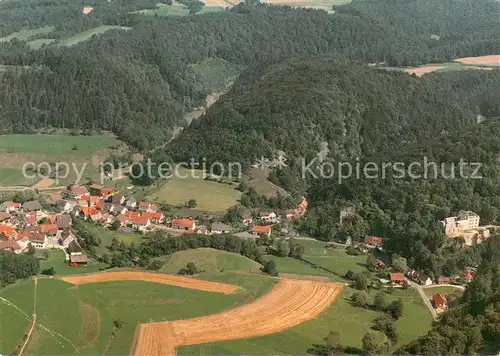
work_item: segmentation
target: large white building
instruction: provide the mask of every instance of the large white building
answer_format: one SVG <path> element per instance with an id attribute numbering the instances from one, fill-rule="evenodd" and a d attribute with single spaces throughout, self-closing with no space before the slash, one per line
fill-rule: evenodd
<path id="1" fill-rule="evenodd" d="M 479 227 L 480 218 L 479 215 L 471 211 L 459 211 L 458 216 L 453 217 L 449 217 L 444 220 L 443 223 L 445 227 L 445 231 L 446 235 L 451 235 L 459 233 L 465 231 L 475 229 Z"/>

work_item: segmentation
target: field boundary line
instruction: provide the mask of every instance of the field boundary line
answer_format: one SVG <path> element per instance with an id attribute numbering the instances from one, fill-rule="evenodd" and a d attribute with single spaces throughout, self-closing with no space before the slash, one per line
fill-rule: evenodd
<path id="1" fill-rule="evenodd" d="M 21 349 L 18 354 L 18 356 L 22 356 L 23 353 L 29 341 L 33 331 L 36 324 L 37 312 L 36 314 L 37 302 L 37 278 L 35 278 L 34 281 L 34 299 L 33 318 L 31 324 L 31 326 L 27 335 L 27 337 Z"/>

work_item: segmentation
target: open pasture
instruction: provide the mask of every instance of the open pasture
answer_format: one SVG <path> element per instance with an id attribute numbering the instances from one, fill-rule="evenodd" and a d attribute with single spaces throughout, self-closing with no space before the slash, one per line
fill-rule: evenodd
<path id="1" fill-rule="evenodd" d="M 235 253 L 208 248 L 200 248 L 176 252 L 167 258 L 165 264 L 160 270 L 161 272 L 168 273 L 177 273 L 180 269 L 185 267 L 188 262 L 194 262 L 198 270 L 205 272 L 220 272 L 221 270 L 228 271 L 236 270 L 252 272 L 259 271 L 260 264 L 241 255 Z"/>
<path id="2" fill-rule="evenodd" d="M 191 199 L 196 200 L 197 204 L 196 210 L 211 212 L 221 212 L 236 204 L 241 195 L 234 184 L 228 184 L 205 180 L 203 178 L 203 172 L 199 170 L 178 169 L 178 174 L 172 174 L 172 178 L 168 180 L 159 187 L 151 189 L 148 195 L 151 200 L 158 202 L 176 206 L 183 205 Z"/>
<path id="3" fill-rule="evenodd" d="M 24 29 L 6 36 L 0 38 L 0 42 L 7 42 L 13 39 L 14 38 L 16 38 L 21 41 L 27 41 L 33 37 L 42 34 L 47 34 L 53 31 L 56 28 L 53 26 L 44 26 L 46 27 L 42 27 L 35 29 Z"/>
<path id="4" fill-rule="evenodd" d="M 264 0 L 264 3 L 272 5 L 286 5 L 294 7 L 300 7 L 325 10 L 329 12 L 333 12 L 332 7 L 335 5 L 341 5 L 346 4 L 350 2 L 350 0 Z"/>
<path id="5" fill-rule="evenodd" d="M 222 313 L 199 318 L 169 322 L 140 324 L 136 335 L 134 355 L 171 355 L 176 353 L 175 348 L 182 345 L 189 345 L 262 336 L 282 331 L 313 319 L 329 306 L 342 289 L 343 285 L 322 282 L 287 280 L 280 280 L 272 291 L 254 302 Z"/>
<path id="6" fill-rule="evenodd" d="M 171 5 L 160 3 L 156 5 L 156 9 L 146 9 L 133 12 L 139 14 L 157 16 L 189 16 L 189 9 L 185 6 L 175 1 Z M 222 0 L 210 0 L 206 1 L 203 1 L 206 5 L 196 14 L 200 14 L 214 12 L 223 11 L 225 7 L 231 7 L 230 3 L 227 3 Z"/>
<path id="7" fill-rule="evenodd" d="M 117 146 L 121 142 L 111 135 L 80 136 L 37 134 L 29 135 L 15 134 L 13 135 L 0 135 L 0 141 L 2 142 L 0 150 L 0 185 L 25 185 L 30 186 L 39 181 L 38 177 L 29 178 L 23 176 L 22 171 L 23 165 L 31 161 L 37 165 L 43 162 L 51 163 L 66 162 L 70 167 L 69 174 L 63 183 L 72 182 L 78 177 L 71 164 L 76 166 L 78 171 L 84 169 L 83 178 L 88 177 L 98 178 L 99 174 L 96 167 L 109 153 L 109 146 Z"/>
<path id="8" fill-rule="evenodd" d="M 82 32 L 63 40 L 58 43 L 59 46 L 72 46 L 89 39 L 94 35 L 98 35 L 112 29 L 128 30 L 131 28 L 122 26 L 116 26 L 104 25 L 102 26 L 96 27 Z"/>

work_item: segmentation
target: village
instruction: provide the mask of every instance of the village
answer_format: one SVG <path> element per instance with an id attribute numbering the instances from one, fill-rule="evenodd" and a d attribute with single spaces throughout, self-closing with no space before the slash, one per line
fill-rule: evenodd
<path id="1" fill-rule="evenodd" d="M 74 218 L 115 230 L 122 228 L 141 234 L 161 230 L 173 235 L 192 234 L 213 235 L 230 233 L 234 230 L 232 226 L 217 221 L 208 225 L 200 225 L 194 218 L 181 218 L 167 217 L 155 204 L 126 196 L 113 188 L 96 184 L 88 186 L 69 186 L 60 193 L 61 199 L 54 201 L 50 209 L 44 209 L 39 200 L 33 200 L 22 203 L 10 201 L 6 201 L 0 204 L 0 251 L 25 252 L 31 248 L 36 250 L 59 249 L 65 252 L 66 260 L 69 265 L 74 267 L 88 263 L 89 259 L 85 254 L 78 242 L 77 233 L 72 227 Z M 272 225 L 284 219 L 290 221 L 305 214 L 307 207 L 307 202 L 304 198 L 296 209 L 285 211 L 281 217 L 273 211 L 261 211 L 253 215 L 249 213 L 242 216 L 240 223 L 247 228 L 233 235 L 242 238 L 257 238 L 261 236 L 271 237 Z"/>

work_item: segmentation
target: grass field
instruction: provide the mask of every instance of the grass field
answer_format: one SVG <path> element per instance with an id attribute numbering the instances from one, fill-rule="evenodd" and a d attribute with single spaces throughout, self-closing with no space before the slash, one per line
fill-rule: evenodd
<path id="1" fill-rule="evenodd" d="M 230 185 L 202 179 L 203 173 L 197 170 L 192 174 L 193 171 L 185 169 L 179 169 L 179 174 L 173 174 L 173 178 L 162 184 L 162 186 L 154 188 L 148 194 L 152 200 L 165 203 L 172 205 L 182 205 L 191 199 L 195 199 L 198 205 L 195 209 L 210 212 L 221 212 L 236 204 L 242 194 L 237 190 L 235 185 Z"/>
<path id="2" fill-rule="evenodd" d="M 5 355 L 9 355 L 15 350 L 22 340 L 24 334 L 28 332 L 30 322 L 33 311 L 33 303 L 34 281 L 30 280 L 31 281 L 19 282 L 0 290 L 0 354 Z"/>
<path id="3" fill-rule="evenodd" d="M 35 39 L 37 40 L 29 41 L 28 44 L 31 48 L 31 49 L 36 50 L 40 49 L 44 44 L 46 44 L 48 45 L 55 41 L 55 39 Z"/>
<path id="4" fill-rule="evenodd" d="M 47 34 L 53 31 L 56 28 L 53 26 L 47 26 L 36 29 L 24 29 L 20 31 L 11 34 L 7 36 L 3 37 L 0 38 L 0 42 L 7 42 L 14 38 L 16 38 L 22 41 L 27 41 L 31 38 L 37 35 L 42 34 Z"/>
<path id="5" fill-rule="evenodd" d="M 140 234 L 133 232 L 126 232 L 114 231 L 107 228 L 101 226 L 97 226 L 91 223 L 86 222 L 82 222 L 87 228 L 92 233 L 100 238 L 101 242 L 100 246 L 96 246 L 96 253 L 101 256 L 106 253 L 110 254 L 109 253 L 108 246 L 110 246 L 112 241 L 115 236 L 118 242 L 123 242 L 127 245 L 129 245 L 133 242 L 138 246 L 143 238 Z"/>
<path id="6" fill-rule="evenodd" d="M 332 331 L 338 331 L 340 335 L 343 345 L 361 349 L 361 339 L 370 330 L 374 319 L 381 314 L 372 310 L 359 308 L 352 305 L 348 299 L 354 290 L 346 288 L 330 307 L 315 320 L 311 321 L 290 329 L 284 332 L 263 337 L 210 344 L 187 346 L 178 349 L 178 355 L 237 355 L 241 354 L 254 355 L 305 355 L 308 349 L 312 348 L 314 344 L 324 344 L 322 338 Z M 404 316 L 396 322 L 399 338 L 397 346 L 402 345 L 424 334 L 430 328 L 432 319 L 429 312 L 416 292 L 412 291 L 397 291 L 387 297 L 390 301 L 402 297 L 404 305 Z"/>
<path id="7" fill-rule="evenodd" d="M 458 62 L 447 62 L 445 63 L 438 63 L 426 64 L 421 66 L 415 67 L 380 67 L 378 68 L 389 70 L 394 70 L 412 73 L 414 73 L 418 76 L 424 75 L 425 73 L 434 72 L 456 71 L 476 69 L 474 70 L 490 70 L 496 66 L 482 65 L 477 65 L 465 64 Z"/>
<path id="8" fill-rule="evenodd" d="M 186 263 L 193 262 L 200 271 L 209 272 L 220 272 L 221 270 L 228 271 L 236 270 L 243 271 L 259 271 L 260 265 L 256 262 L 238 254 L 234 253 L 207 248 L 200 248 L 198 249 L 186 250 L 177 252 L 168 257 L 164 265 L 160 271 L 166 273 L 176 273 L 182 268 L 186 267 Z"/>
<path id="9" fill-rule="evenodd" d="M 51 267 L 54 267 L 57 276 L 73 275 L 77 274 L 97 272 L 107 268 L 108 266 L 102 263 L 91 260 L 89 262 L 86 266 L 74 267 L 69 266 L 65 259 L 65 255 L 63 251 L 59 250 L 46 250 L 49 254 L 48 258 L 44 260 L 43 254 L 38 251 L 36 256 L 39 258 L 40 266 L 40 272 Z"/>
<path id="10" fill-rule="evenodd" d="M 175 1 L 172 5 L 168 5 L 160 3 L 158 4 L 156 9 L 149 9 L 141 10 L 134 12 L 139 14 L 157 16 L 185 16 L 189 15 L 189 11 L 187 7 Z M 223 11 L 225 7 L 217 6 L 205 6 L 196 14 L 201 14 L 213 12 Z"/>
<path id="11" fill-rule="evenodd" d="M 112 282 L 74 286 L 60 280 L 45 278 L 38 279 L 37 296 L 37 325 L 25 353 L 30 355 L 64 355 L 75 354 L 92 355 L 101 354 L 124 355 L 129 353 L 136 325 L 143 322 L 184 319 L 216 313 L 248 302 L 268 292 L 276 281 L 267 277 L 229 274 L 218 276 L 228 282 L 240 285 L 243 289 L 235 294 L 209 293 L 152 283 L 128 281 Z M 2 305 L 0 315 L 9 318 L 9 325 L 0 324 L 2 334 L 0 352 L 7 355 L 16 346 L 27 330 L 28 321 L 20 317 Z M 0 291 L 0 296 L 15 302 L 22 311 L 28 315 L 32 315 L 33 295 L 33 280 L 14 285 Z M 118 329 L 114 327 L 114 320 L 121 320 L 122 326 Z M 205 279 L 217 279 L 207 273 Z"/>
<path id="12" fill-rule="evenodd" d="M 257 169 L 253 169 L 249 172 L 248 176 L 244 177 L 244 181 L 249 187 L 253 187 L 260 195 L 264 195 L 268 197 L 275 196 L 279 193 L 282 195 L 288 195 L 288 193 L 283 189 L 277 186 L 271 182 L 267 179 L 267 175 L 264 171 Z"/>
<path id="13" fill-rule="evenodd" d="M 347 271 L 351 270 L 357 273 L 363 273 L 369 276 L 371 274 L 367 269 L 365 265 L 366 260 L 366 256 L 353 256 L 347 255 L 345 251 L 342 247 L 336 248 L 325 248 L 326 243 L 311 239 L 294 239 L 293 243 L 301 244 L 305 248 L 304 251 L 303 259 L 308 261 L 318 266 L 327 269 L 315 268 L 299 260 L 289 257 L 280 257 L 268 255 L 264 256 L 265 260 L 274 260 L 279 273 L 288 273 L 301 275 L 322 276 L 328 277 L 329 281 L 340 282 L 346 282 L 344 278 Z"/>
<path id="14" fill-rule="evenodd" d="M 435 294 L 437 293 L 441 293 L 446 295 L 451 294 L 458 294 L 460 295 L 464 292 L 460 289 L 449 286 L 438 286 L 434 287 L 434 286 L 430 288 L 423 288 L 423 290 L 426 296 L 431 297 Z"/>
<path id="15" fill-rule="evenodd" d="M 119 145 L 120 141 L 109 135 L 81 136 L 37 134 L 31 135 L 19 135 L 1 135 L 0 162 L 0 185 L 32 185 L 37 178 L 26 179 L 22 174 L 22 168 L 25 163 L 30 162 L 37 164 L 44 162 L 52 163 L 65 162 L 70 166 L 69 175 L 62 183 L 73 182 L 77 175 L 72 166 L 73 162 L 79 172 L 84 167 L 83 177 L 100 178 L 96 166 L 106 158 L 109 153 L 109 147 Z M 77 149 L 73 150 L 74 145 Z"/>
<path id="16" fill-rule="evenodd" d="M 58 43 L 59 46 L 72 46 L 81 42 L 85 41 L 89 39 L 94 35 L 101 34 L 109 30 L 113 29 L 117 29 L 126 30 L 130 29 L 129 27 L 104 25 L 102 26 L 96 27 L 82 32 L 63 40 Z"/>

